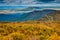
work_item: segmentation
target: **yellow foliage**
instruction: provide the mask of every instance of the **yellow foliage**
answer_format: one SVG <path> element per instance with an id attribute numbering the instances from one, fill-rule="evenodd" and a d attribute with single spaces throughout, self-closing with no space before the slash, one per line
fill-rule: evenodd
<path id="1" fill-rule="evenodd" d="M 0 23 L 0 40 L 34 40 L 32 39 L 37 40 L 60 40 L 60 23 L 59 25 L 60 22 L 50 21 L 45 22 L 41 21 L 29 21 L 27 22 L 10 22 L 4 23 Z"/>

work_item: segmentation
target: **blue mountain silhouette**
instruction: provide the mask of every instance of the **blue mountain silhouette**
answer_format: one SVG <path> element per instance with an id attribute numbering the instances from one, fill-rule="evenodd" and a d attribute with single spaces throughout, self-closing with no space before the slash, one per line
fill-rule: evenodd
<path id="1" fill-rule="evenodd" d="M 24 13 L 20 14 L 22 13 L 10 14 L 0 14 L 0 22 L 16 22 L 17 21 L 18 22 L 31 20 L 35 20 L 39 19 L 43 17 L 47 14 L 55 11 L 56 10 L 41 10 L 43 11 L 39 10 L 36 10 L 28 13 Z"/>

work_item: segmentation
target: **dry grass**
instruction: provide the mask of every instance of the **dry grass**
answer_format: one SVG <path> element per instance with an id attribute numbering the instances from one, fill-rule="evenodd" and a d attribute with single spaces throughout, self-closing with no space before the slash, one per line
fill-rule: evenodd
<path id="1" fill-rule="evenodd" d="M 31 21 L 27 22 L 10 22 L 4 23 L 0 23 L 0 40 L 60 40 L 60 22 L 50 21 L 45 22 L 41 21 Z"/>

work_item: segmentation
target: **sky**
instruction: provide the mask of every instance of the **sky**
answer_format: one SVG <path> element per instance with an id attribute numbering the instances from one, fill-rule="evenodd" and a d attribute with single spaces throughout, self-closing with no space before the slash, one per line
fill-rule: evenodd
<path id="1" fill-rule="evenodd" d="M 9 9 L 9 8 L 24 8 L 20 6 L 24 6 L 24 7 L 30 7 L 30 6 L 36 7 L 37 5 L 38 7 L 46 7 L 47 9 L 48 7 L 52 7 L 53 8 L 53 7 L 59 8 L 60 7 L 60 0 L 0 0 L 0 9 L 4 9 L 5 8 L 5 9 L 8 8 Z M 14 6 L 12 7 L 12 6 Z M 3 7 L 2 7 L 3 6 Z M 7 6 L 8 6 L 8 7 Z M 10 7 L 9 7 L 10 6 Z M 16 7 L 17 6 L 17 7 Z M 19 6 L 19 7 L 18 6 Z"/>
<path id="2" fill-rule="evenodd" d="M 30 4 L 28 5 L 33 4 L 37 5 L 35 4 L 47 3 L 59 3 L 60 5 L 60 0 L 0 0 L 0 4 L 4 5 L 2 4 L 11 5 L 9 4 L 14 5 L 27 5 Z"/>

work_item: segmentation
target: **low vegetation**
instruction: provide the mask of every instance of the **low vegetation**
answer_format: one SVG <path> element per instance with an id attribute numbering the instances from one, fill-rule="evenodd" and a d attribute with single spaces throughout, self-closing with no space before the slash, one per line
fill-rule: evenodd
<path id="1" fill-rule="evenodd" d="M 31 21 L 27 22 L 12 22 L 2 23 L 4 22 L 0 23 L 0 40 L 60 40 L 60 22 L 52 21 L 48 22 L 50 21 L 45 22 L 41 21 Z"/>

